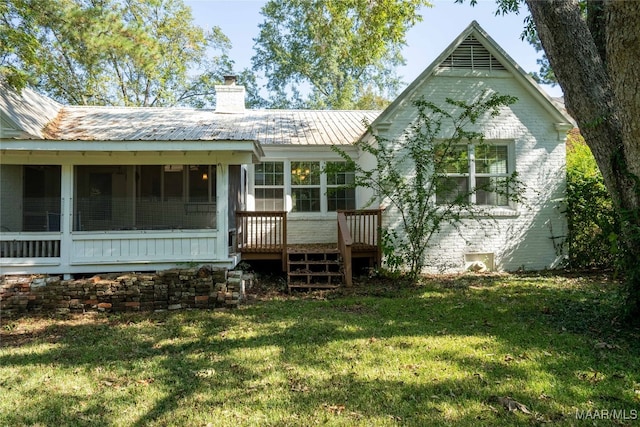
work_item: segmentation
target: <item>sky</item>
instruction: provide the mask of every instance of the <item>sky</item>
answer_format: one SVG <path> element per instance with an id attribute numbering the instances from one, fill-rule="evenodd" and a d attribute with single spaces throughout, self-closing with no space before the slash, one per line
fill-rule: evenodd
<path id="1" fill-rule="evenodd" d="M 433 7 L 420 10 L 424 20 L 416 24 L 407 34 L 407 44 L 402 51 L 407 64 L 399 68 L 398 73 L 408 86 L 461 32 L 475 19 L 493 39 L 527 72 L 539 71 L 536 61 L 540 56 L 527 42 L 519 39 L 524 27 L 525 10 L 518 15 L 513 14 L 495 16 L 496 6 L 495 0 L 478 0 L 476 7 L 471 7 L 467 1 L 463 4 L 454 3 L 454 0 L 432 0 Z M 186 4 L 191 7 L 196 24 L 205 28 L 219 26 L 232 43 L 231 58 L 235 61 L 238 71 L 251 67 L 251 58 L 253 54 L 254 39 L 258 36 L 258 26 L 262 21 L 260 10 L 266 1 L 250 0 L 185 0 Z M 550 96 L 562 96 L 559 86 L 542 86 Z"/>

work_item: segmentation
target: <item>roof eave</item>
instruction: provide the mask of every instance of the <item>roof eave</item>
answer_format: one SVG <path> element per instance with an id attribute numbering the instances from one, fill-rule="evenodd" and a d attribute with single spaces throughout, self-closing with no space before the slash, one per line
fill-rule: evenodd
<path id="1" fill-rule="evenodd" d="M 25 151 L 45 153 L 52 152 L 135 152 L 165 152 L 169 153 L 174 152 L 194 151 L 215 152 L 239 152 L 250 153 L 254 162 L 258 162 L 260 158 L 264 156 L 264 152 L 258 141 L 252 140 L 230 141 L 208 140 L 182 141 L 150 141 L 146 140 L 126 141 L 98 141 L 76 140 L 53 140 L 31 139 L 6 139 L 2 138 L 2 151 L 19 152 Z"/>

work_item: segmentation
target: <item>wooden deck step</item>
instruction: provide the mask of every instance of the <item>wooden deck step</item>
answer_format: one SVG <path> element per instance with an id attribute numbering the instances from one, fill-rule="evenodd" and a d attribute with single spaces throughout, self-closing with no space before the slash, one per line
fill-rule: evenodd
<path id="1" fill-rule="evenodd" d="M 330 289 L 337 288 L 343 281 L 343 264 L 339 251 L 332 245 L 316 245 L 293 245 L 287 248 L 287 269 L 288 287 L 289 291 L 294 288 L 319 289 Z"/>

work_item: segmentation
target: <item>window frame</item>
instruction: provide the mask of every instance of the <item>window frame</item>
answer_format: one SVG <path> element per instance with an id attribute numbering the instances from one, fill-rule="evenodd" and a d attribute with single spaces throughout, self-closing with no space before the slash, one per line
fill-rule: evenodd
<path id="1" fill-rule="evenodd" d="M 440 173 L 439 176 L 447 178 L 466 178 L 468 188 L 467 192 L 473 190 L 469 195 L 469 204 L 475 206 L 482 208 L 493 209 L 508 208 L 515 209 L 514 202 L 508 199 L 505 204 L 478 204 L 477 199 L 477 184 L 478 178 L 508 178 L 516 171 L 515 162 L 515 147 L 513 141 L 483 141 L 482 143 L 474 142 L 467 144 L 456 144 L 456 146 L 463 146 L 467 148 L 467 172 L 463 173 Z M 493 147 L 506 147 L 506 172 L 492 173 L 476 172 L 476 150 L 478 146 Z M 438 205 L 444 205 L 449 202 L 439 203 L 434 195 L 434 203 Z"/>
<path id="2" fill-rule="evenodd" d="M 254 201 L 254 209 L 257 211 L 271 211 L 286 210 L 286 201 L 287 193 L 286 189 L 287 173 L 286 174 L 287 167 L 286 162 L 281 160 L 268 160 L 255 165 L 253 165 L 253 177 L 252 181 Z M 282 164 L 282 184 L 256 184 L 258 173 L 256 169 L 257 166 L 269 164 L 275 164 L 278 163 Z M 270 209 L 258 209 L 258 203 L 257 190 L 282 190 L 282 196 L 281 200 L 282 205 L 282 209 L 277 209 L 274 203 L 274 208 Z M 269 200 L 276 200 L 274 197 Z"/>
<path id="3" fill-rule="evenodd" d="M 339 184 L 328 184 L 328 177 L 324 170 L 326 167 L 327 163 L 347 163 L 338 158 L 324 158 L 296 157 L 287 159 L 280 157 L 266 158 L 259 164 L 278 162 L 283 163 L 284 179 L 284 185 L 280 186 L 273 186 L 256 184 L 256 180 L 258 175 L 257 168 L 258 164 L 252 165 L 249 191 L 253 198 L 253 205 L 248 208 L 259 211 L 260 202 L 257 196 L 257 190 L 264 188 L 282 188 L 284 199 L 283 210 L 294 216 L 326 216 L 335 213 L 336 210 L 328 210 L 329 200 L 329 190 L 342 186 Z M 319 210 L 309 211 L 296 211 L 293 201 L 293 196 L 294 190 L 300 188 L 317 188 L 319 192 Z M 292 169 L 295 164 L 315 163 L 319 165 L 319 184 L 303 185 L 296 182 L 292 175 Z M 354 209 L 357 208 L 358 200 L 358 193 L 357 188 L 353 190 L 353 203 Z"/>
<path id="4" fill-rule="evenodd" d="M 344 189 L 340 190 L 340 187 L 351 184 L 355 181 L 355 173 L 348 171 L 336 173 L 335 175 L 344 174 L 345 182 L 344 184 L 337 183 L 331 184 L 329 174 L 324 174 L 326 178 L 326 187 L 324 195 L 327 203 L 327 212 L 336 212 L 339 210 L 352 210 L 356 209 L 357 205 L 356 188 Z M 353 207 L 346 206 L 343 208 L 329 209 L 330 199 L 330 190 L 336 190 L 348 192 L 353 192 Z M 337 161 L 329 160 L 324 162 L 323 168 L 326 168 L 330 164 L 346 164 L 346 161 Z M 339 199 L 347 203 L 352 199 L 349 198 Z M 348 179 L 350 175 L 352 178 Z"/>

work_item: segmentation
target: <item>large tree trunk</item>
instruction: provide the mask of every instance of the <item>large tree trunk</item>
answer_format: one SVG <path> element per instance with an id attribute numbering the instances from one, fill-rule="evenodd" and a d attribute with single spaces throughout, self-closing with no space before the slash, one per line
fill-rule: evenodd
<path id="1" fill-rule="evenodd" d="M 594 155 L 621 219 L 622 231 L 620 243 L 624 252 L 624 273 L 630 288 L 629 308 L 634 315 L 640 313 L 640 217 L 640 98 L 640 69 L 637 62 L 640 57 L 640 1 L 613 0 L 604 3 L 591 1 L 597 5 L 590 10 L 599 16 L 592 16 L 590 22 L 597 34 L 592 35 L 586 20 L 582 17 L 577 0 L 526 0 L 532 15 L 539 37 L 560 85 L 564 91 L 566 108 L 576 120 L 581 131 Z M 604 39 L 601 32 L 603 25 L 605 30 Z"/>

